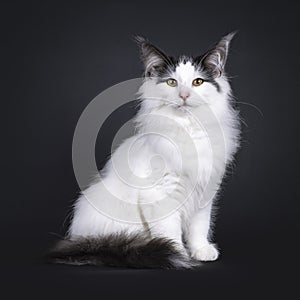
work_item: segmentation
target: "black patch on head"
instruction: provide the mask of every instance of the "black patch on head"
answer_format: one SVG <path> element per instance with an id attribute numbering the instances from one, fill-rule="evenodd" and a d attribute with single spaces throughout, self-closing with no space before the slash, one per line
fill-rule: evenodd
<path id="1" fill-rule="evenodd" d="M 204 55 L 201 56 L 198 56 L 193 58 L 193 62 L 192 63 L 198 71 L 205 75 L 203 77 L 202 79 L 206 82 L 208 82 L 214 85 L 218 92 L 222 91 L 220 85 L 216 82 L 215 78 L 212 73 L 211 73 L 209 69 L 203 67 L 202 63 L 201 62 Z"/>
<path id="2" fill-rule="evenodd" d="M 213 76 L 210 76 L 209 74 L 207 75 L 206 76 L 205 81 L 210 83 L 214 85 L 218 92 L 221 92 L 221 88 L 219 84 L 218 84 Z"/>
<path id="3" fill-rule="evenodd" d="M 177 62 L 178 65 L 181 61 L 184 65 L 185 64 L 189 61 L 191 61 L 191 58 L 185 55 L 181 55 L 183 56 L 180 56 Z"/>
<path id="4" fill-rule="evenodd" d="M 141 58 L 145 67 L 145 76 L 158 78 L 158 83 L 165 81 L 164 78 L 170 77 L 170 73 L 175 71 L 177 66 L 181 63 L 185 64 L 189 61 L 202 73 L 206 76 L 202 79 L 207 82 L 209 82 L 214 85 L 220 93 L 220 86 L 215 80 L 224 73 L 224 69 L 226 61 L 230 42 L 235 34 L 235 31 L 223 37 L 213 48 L 202 55 L 195 57 L 189 57 L 184 55 L 177 57 L 168 56 L 163 51 L 152 44 L 145 38 L 138 36 L 135 39 L 141 51 Z"/>

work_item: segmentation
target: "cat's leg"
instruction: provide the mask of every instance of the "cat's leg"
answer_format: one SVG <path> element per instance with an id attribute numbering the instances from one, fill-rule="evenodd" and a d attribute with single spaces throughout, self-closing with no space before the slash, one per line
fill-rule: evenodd
<path id="1" fill-rule="evenodd" d="M 151 234 L 151 236 L 156 237 L 163 237 L 171 240 L 175 242 L 176 244 L 177 249 L 185 255 L 187 255 L 187 253 L 182 240 L 182 236 L 181 219 L 180 213 L 177 211 L 171 215 L 161 220 L 151 224 L 150 230 Z"/>
<path id="2" fill-rule="evenodd" d="M 209 235 L 211 216 L 212 203 L 210 202 L 208 205 L 198 211 L 191 219 L 189 228 L 187 236 L 187 241 L 191 256 L 196 260 L 205 261 L 215 261 L 218 257 L 219 253 L 215 246 L 209 242 Z"/>

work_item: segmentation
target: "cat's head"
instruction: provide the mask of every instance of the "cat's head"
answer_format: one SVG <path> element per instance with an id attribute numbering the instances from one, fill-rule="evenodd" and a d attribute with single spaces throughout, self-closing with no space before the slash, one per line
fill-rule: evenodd
<path id="1" fill-rule="evenodd" d="M 179 109 L 184 108 L 194 108 L 200 105 L 213 103 L 215 101 L 219 101 L 230 93 L 230 87 L 224 69 L 227 57 L 230 42 L 235 33 L 230 33 L 222 38 L 212 49 L 201 55 L 194 57 L 182 55 L 177 58 L 170 56 L 144 38 L 139 36 L 135 38 L 140 50 L 145 72 L 145 81 L 140 91 L 142 98 L 152 100 L 152 102 L 147 104 L 153 107 L 168 106 L 174 107 Z"/>

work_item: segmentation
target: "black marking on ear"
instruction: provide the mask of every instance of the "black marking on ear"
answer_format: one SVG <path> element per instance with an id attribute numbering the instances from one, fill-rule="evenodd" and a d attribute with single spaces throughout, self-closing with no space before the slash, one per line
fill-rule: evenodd
<path id="1" fill-rule="evenodd" d="M 155 75 L 157 76 L 155 77 L 161 77 L 159 78 L 167 77 L 171 75 L 171 73 L 175 72 L 177 64 L 176 58 L 169 56 L 168 59 L 169 59 L 169 63 L 167 64 L 165 64 L 158 70 L 157 71 Z"/>
<path id="2" fill-rule="evenodd" d="M 194 63 L 200 68 L 208 73 L 214 78 L 221 77 L 224 72 L 224 68 L 226 63 L 229 47 L 229 45 L 236 32 L 233 32 L 223 37 L 213 48 L 208 51 L 203 55 L 194 58 Z"/>
<path id="3" fill-rule="evenodd" d="M 167 72 L 174 67 L 173 64 L 171 57 L 167 56 L 162 50 L 155 46 L 151 43 L 145 38 L 140 36 L 135 36 L 135 40 L 140 49 L 141 56 L 141 60 L 143 61 L 145 69 L 145 76 L 151 77 L 154 76 L 161 76 L 161 74 L 163 74 Z"/>

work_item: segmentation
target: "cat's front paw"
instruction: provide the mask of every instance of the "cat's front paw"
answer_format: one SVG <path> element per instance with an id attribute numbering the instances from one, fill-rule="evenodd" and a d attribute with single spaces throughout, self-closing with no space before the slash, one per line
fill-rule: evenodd
<path id="1" fill-rule="evenodd" d="M 195 249 L 192 253 L 192 257 L 197 260 L 202 261 L 214 261 L 218 258 L 219 254 L 218 250 L 216 249 L 214 245 L 210 244 L 209 244 L 202 246 Z"/>

